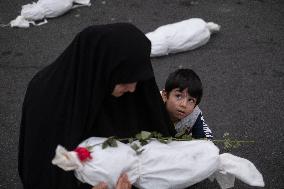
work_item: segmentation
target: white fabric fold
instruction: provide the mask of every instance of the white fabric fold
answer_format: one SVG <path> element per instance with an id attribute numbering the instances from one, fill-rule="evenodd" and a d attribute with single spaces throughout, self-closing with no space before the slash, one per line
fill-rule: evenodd
<path id="1" fill-rule="evenodd" d="M 151 57 L 154 57 L 167 55 L 170 53 L 175 53 L 182 52 L 195 49 L 205 44 L 209 41 L 211 34 L 216 32 L 220 30 L 220 26 L 212 22 L 208 22 L 208 23 L 203 20 L 199 18 L 194 18 L 190 19 L 184 20 L 183 21 L 171 24 L 164 25 L 157 28 L 155 31 L 147 33 L 146 35 L 151 42 L 152 46 L 151 53 Z"/>
<path id="2" fill-rule="evenodd" d="M 218 183 L 221 189 L 226 189 L 234 187 L 235 180 L 235 176 L 228 173 L 227 173 L 220 171 L 216 171 L 216 172 L 208 178 L 212 181 L 214 181 L 215 178 Z"/>
<path id="3" fill-rule="evenodd" d="M 34 23 L 33 21 L 29 21 L 27 20 L 22 16 L 18 16 L 18 17 L 10 22 L 11 27 L 15 27 L 28 28 L 30 24 L 34 24 Z"/>
<path id="4" fill-rule="evenodd" d="M 77 153 L 73 151 L 68 151 L 63 147 L 60 145 L 58 145 L 56 149 L 56 153 L 55 156 L 52 161 L 52 164 L 56 165 L 66 171 L 69 171 L 81 168 L 83 166 L 78 158 Z"/>
<path id="5" fill-rule="evenodd" d="M 220 162 L 219 167 L 220 173 L 225 174 L 233 175 L 240 180 L 249 185 L 253 186 L 257 186 L 264 187 L 264 183 L 263 178 L 261 174 L 257 169 L 253 163 L 246 159 L 238 157 L 228 153 L 225 153 L 220 155 Z"/>
<path id="6" fill-rule="evenodd" d="M 155 140 L 142 147 L 144 151 L 138 156 L 141 162 L 140 178 L 139 182 L 134 184 L 139 188 L 144 189 L 154 188 L 157 189 L 171 189 L 169 188 L 181 189 L 185 188 L 201 181 L 207 178 L 214 173 L 218 164 L 219 150 L 211 141 L 199 140 L 188 142 L 177 142 L 175 141 L 168 144 L 164 144 Z"/>
<path id="7" fill-rule="evenodd" d="M 62 15 L 68 11 L 73 8 L 76 8 L 82 6 L 89 6 L 91 5 L 90 0 L 39 0 L 38 2 L 34 2 L 30 4 L 23 5 L 22 8 L 21 13 L 16 19 L 11 21 L 10 23 L 11 27 L 16 27 L 25 28 L 29 27 L 29 24 L 37 25 L 38 26 L 47 23 L 47 21 L 46 20 L 38 24 L 34 24 L 34 21 L 38 21 L 42 20 L 46 18 L 53 18 Z"/>

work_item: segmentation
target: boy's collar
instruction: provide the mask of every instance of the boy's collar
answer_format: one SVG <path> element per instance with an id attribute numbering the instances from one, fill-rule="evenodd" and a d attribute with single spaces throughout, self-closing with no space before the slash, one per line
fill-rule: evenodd
<path id="1" fill-rule="evenodd" d="M 185 128 L 190 130 L 192 128 L 196 121 L 198 117 L 201 112 L 201 111 L 198 106 L 196 106 L 191 114 L 188 115 L 184 118 L 179 121 L 175 124 L 175 128 L 177 132 L 178 133 L 183 132 Z"/>

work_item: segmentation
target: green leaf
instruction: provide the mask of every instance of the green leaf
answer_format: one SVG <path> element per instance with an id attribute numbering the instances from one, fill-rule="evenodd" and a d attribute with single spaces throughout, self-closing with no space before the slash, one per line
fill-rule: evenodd
<path id="1" fill-rule="evenodd" d="M 167 139 L 167 143 L 171 143 L 173 141 L 172 137 L 170 137 Z"/>
<path id="2" fill-rule="evenodd" d="M 184 134 L 181 138 L 181 139 L 188 140 L 192 140 L 192 136 L 187 134 Z"/>
<path id="3" fill-rule="evenodd" d="M 116 137 L 111 136 L 113 137 L 110 137 L 106 140 L 103 142 L 102 147 L 104 150 L 105 148 L 110 146 L 111 147 L 117 147 L 118 145 L 117 146 L 117 142 L 115 138 Z"/>
<path id="4" fill-rule="evenodd" d="M 139 155 L 145 150 L 143 149 L 138 151 L 137 149 L 136 154 Z"/>
<path id="5" fill-rule="evenodd" d="M 113 147 L 117 147 L 118 145 L 117 146 L 117 141 L 115 139 L 111 139 L 110 141 L 109 139 L 110 146 Z"/>
<path id="6" fill-rule="evenodd" d="M 130 144 L 135 140 L 133 138 L 129 138 L 128 140 L 128 144 L 129 142 Z"/>
<path id="7" fill-rule="evenodd" d="M 158 141 L 162 143 L 167 144 L 167 141 L 163 139 L 158 139 Z"/>
<path id="8" fill-rule="evenodd" d="M 240 142 L 236 140 L 234 141 L 232 142 L 234 142 L 232 146 L 233 148 L 237 148 L 241 146 Z"/>
<path id="9" fill-rule="evenodd" d="M 155 131 L 153 133 L 152 131 L 152 136 L 151 137 L 155 138 L 159 139 L 157 138 L 162 138 L 162 134 Z"/>
<path id="10" fill-rule="evenodd" d="M 146 140 L 139 140 L 140 144 L 143 146 L 149 143 L 148 142 L 147 140 Z"/>
<path id="11" fill-rule="evenodd" d="M 102 145 L 102 149 L 104 149 L 108 147 L 109 145 L 107 141 L 108 140 L 104 141 Z"/>
<path id="12" fill-rule="evenodd" d="M 135 136 L 137 140 L 141 140 L 142 138 L 141 133 L 137 133 L 139 134 L 135 134 L 137 135 Z"/>
<path id="13" fill-rule="evenodd" d="M 131 145 L 131 148 L 136 151 L 137 151 L 140 147 L 135 143 Z"/>
<path id="14" fill-rule="evenodd" d="M 185 133 L 185 131 L 183 131 L 181 132 L 176 134 L 175 137 L 177 138 L 181 138 Z"/>
<path id="15" fill-rule="evenodd" d="M 146 131 L 142 131 L 141 134 L 141 139 L 144 140 L 150 139 L 151 133 Z"/>
<path id="16" fill-rule="evenodd" d="M 93 147 L 94 146 L 87 146 L 86 148 L 90 153 L 91 151 Z"/>

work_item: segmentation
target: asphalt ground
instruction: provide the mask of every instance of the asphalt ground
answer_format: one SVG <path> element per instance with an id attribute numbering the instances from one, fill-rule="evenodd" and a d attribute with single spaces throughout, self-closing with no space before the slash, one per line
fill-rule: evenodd
<path id="1" fill-rule="evenodd" d="M 37 71 L 54 61 L 67 46 L 78 32 L 89 25 L 119 22 L 132 22 L 144 32 L 149 32 L 162 25 L 196 17 L 202 18 L 207 21 L 213 21 L 221 25 L 221 31 L 212 37 L 208 44 L 193 51 L 152 59 L 154 69 L 158 85 L 161 89 L 168 74 L 179 67 L 194 69 L 200 76 L 204 85 L 204 96 L 200 106 L 207 122 L 214 133 L 215 139 L 221 139 L 224 133 L 228 132 L 232 138 L 243 140 L 252 140 L 256 143 L 243 145 L 236 149 L 229 150 L 229 152 L 252 161 L 263 175 L 267 189 L 279 189 L 284 188 L 283 141 L 284 75 L 283 54 L 284 28 L 284 2 L 280 0 L 200 0 L 193 1 L 182 0 L 101 0 L 92 2 L 92 6 L 75 9 L 58 18 L 48 20 L 48 24 L 38 27 L 32 27 L 28 29 L 7 28 L 0 28 L 0 189 L 20 189 L 21 185 L 17 172 L 17 152 L 19 129 L 19 123 L 21 116 L 21 107 L 28 82 Z M 29 0 L 0 0 L 0 23 L 7 23 L 18 15 L 22 5 L 32 2 Z M 216 182 L 205 181 L 191 188 L 219 188 Z M 237 180 L 234 188 L 241 189 L 253 188 Z M 221 152 L 225 152 L 220 144 Z"/>

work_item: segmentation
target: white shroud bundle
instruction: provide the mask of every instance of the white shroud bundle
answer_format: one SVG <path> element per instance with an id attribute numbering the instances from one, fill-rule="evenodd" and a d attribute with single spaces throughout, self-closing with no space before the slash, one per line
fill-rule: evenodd
<path id="1" fill-rule="evenodd" d="M 11 21 L 9 25 L 12 27 L 29 28 L 30 24 L 37 25 L 42 25 L 47 23 L 46 17 L 47 18 L 52 18 L 57 17 L 64 14 L 71 9 L 74 8 L 82 6 L 90 6 L 90 0 L 38 0 L 38 2 L 34 2 L 31 4 L 27 4 L 22 6 L 21 14 L 15 19 Z M 35 21 L 42 20 L 44 19 L 44 21 L 38 24 L 35 23 Z"/>
<path id="2" fill-rule="evenodd" d="M 235 177 L 252 186 L 264 186 L 263 178 L 261 174 L 251 162 L 245 159 L 226 153 L 219 155 L 219 149 L 210 141 L 203 140 L 183 141 L 174 141 L 168 144 L 164 144 L 154 140 L 142 147 L 143 151 L 141 154 L 137 155 L 135 151 L 127 144 L 117 142 L 119 147 L 109 147 L 102 150 L 102 144 L 107 138 L 92 137 L 86 140 L 78 146 L 85 147 L 96 145 L 92 148 L 91 153 L 92 159 L 82 162 L 78 158 L 76 152 L 73 151 L 69 152 L 61 146 L 57 147 L 55 156 L 52 163 L 67 171 L 74 170 L 76 176 L 80 181 L 88 183 L 93 186 L 102 181 L 108 184 L 109 189 L 115 188 L 118 177 L 123 173 L 127 173 L 131 183 L 137 187 L 143 189 L 155 188 L 156 189 L 185 188 L 201 181 L 207 178 L 215 178 L 222 189 L 229 188 L 234 186 Z"/>
<path id="3" fill-rule="evenodd" d="M 206 22 L 199 18 L 193 18 L 174 23 L 165 25 L 158 27 L 155 31 L 147 33 L 146 35 L 151 42 L 152 46 L 151 53 L 151 57 L 163 56 L 171 53 L 175 53 L 182 52 L 195 49 L 201 46 L 206 44 L 209 40 L 212 33 L 220 31 L 220 27 L 218 24 L 211 22 Z"/>

